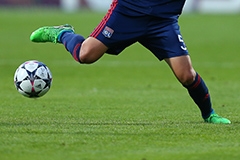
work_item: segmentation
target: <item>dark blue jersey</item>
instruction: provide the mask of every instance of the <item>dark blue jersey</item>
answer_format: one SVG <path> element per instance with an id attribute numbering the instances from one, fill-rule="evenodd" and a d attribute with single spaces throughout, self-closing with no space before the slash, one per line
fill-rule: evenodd
<path id="1" fill-rule="evenodd" d="M 140 13 L 151 15 L 159 17 L 163 17 L 166 18 L 179 15 L 182 13 L 183 5 L 184 7 L 185 0 L 115 0 L 118 1 L 118 4 L 123 6 L 129 9 L 136 11 Z M 129 14 L 130 13 L 131 15 L 131 12 L 127 13 Z"/>

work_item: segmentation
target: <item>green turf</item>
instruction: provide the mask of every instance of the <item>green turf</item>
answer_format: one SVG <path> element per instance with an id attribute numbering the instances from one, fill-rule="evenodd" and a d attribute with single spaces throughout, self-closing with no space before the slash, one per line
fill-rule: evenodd
<path id="1" fill-rule="evenodd" d="M 197 108 L 189 97 L 186 91 L 177 81 L 166 64 L 157 60 L 151 53 L 138 44 L 131 46 L 118 56 L 105 55 L 100 61 L 91 65 L 80 65 L 74 61 L 61 45 L 49 44 L 34 44 L 29 41 L 29 36 L 33 30 L 44 25 L 54 25 L 69 23 L 76 27 L 76 32 L 87 36 L 99 22 L 104 14 L 96 14 L 88 12 L 73 14 L 64 14 L 57 11 L 51 12 L 47 10 L 32 11 L 12 10 L 0 9 L 0 75 L 1 79 L 0 88 L 0 160 L 7 160 L 133 160 L 184 160 L 189 159 L 234 160 L 240 158 L 240 125 L 239 114 L 240 66 L 239 62 L 240 52 L 239 37 L 240 19 L 239 15 L 183 15 L 180 19 L 182 33 L 191 55 L 195 69 L 200 73 L 209 87 L 214 107 L 217 113 L 228 118 L 232 121 L 232 125 L 216 125 L 204 123 Z M 53 76 L 53 85 L 49 92 L 44 97 L 37 99 L 29 99 L 22 96 L 15 89 L 13 83 L 13 75 L 17 67 L 23 62 L 31 59 L 36 59 L 45 63 L 51 69 Z"/>

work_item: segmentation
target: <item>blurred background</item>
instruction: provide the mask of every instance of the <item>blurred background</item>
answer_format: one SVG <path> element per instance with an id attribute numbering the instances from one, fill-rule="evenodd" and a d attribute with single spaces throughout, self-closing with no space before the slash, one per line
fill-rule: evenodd
<path id="1" fill-rule="evenodd" d="M 34 7 L 53 7 L 60 8 L 64 11 L 67 12 L 73 12 L 78 11 L 82 9 L 87 9 L 95 11 L 104 11 L 108 9 L 110 4 L 112 0 L 0 0 L 0 6 L 3 7 Z M 238 0 L 187 0 L 184 10 L 184 12 L 191 12 L 210 13 L 239 13 L 240 11 L 240 1 Z"/>

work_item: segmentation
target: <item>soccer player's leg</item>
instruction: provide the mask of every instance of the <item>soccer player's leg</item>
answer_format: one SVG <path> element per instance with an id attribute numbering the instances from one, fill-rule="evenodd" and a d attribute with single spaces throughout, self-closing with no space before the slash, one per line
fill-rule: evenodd
<path id="1" fill-rule="evenodd" d="M 188 90 L 189 94 L 195 103 L 196 103 L 200 110 L 203 118 L 205 122 L 212 123 L 222 123 L 227 124 L 232 123 L 228 119 L 221 117 L 214 113 L 212 106 L 209 92 L 207 87 L 205 83 L 201 77 L 196 72 L 193 68 L 190 57 L 188 54 L 188 51 L 185 45 L 182 37 L 180 33 L 179 27 L 176 20 L 163 21 L 156 19 L 153 29 L 150 28 L 149 37 L 139 42 L 147 48 L 160 60 L 165 60 L 172 70 L 176 77 L 183 86 Z M 151 34 L 153 33 L 160 33 L 158 34 Z M 161 26 L 163 27 L 156 27 Z"/>
<path id="2" fill-rule="evenodd" d="M 173 72 L 182 85 L 188 90 L 189 94 L 199 108 L 202 114 L 202 116 L 205 122 L 212 123 L 216 123 L 214 124 L 220 123 L 227 124 L 232 123 L 228 119 L 221 117 L 215 113 L 212 107 L 210 96 L 208 89 L 205 83 L 198 73 L 196 73 L 191 64 L 191 61 L 189 56 L 188 55 L 184 55 L 182 56 L 174 57 L 165 59 L 165 60 L 171 68 Z"/>
<path id="3" fill-rule="evenodd" d="M 113 1 L 111 6 L 106 15 L 95 29 L 91 35 L 86 39 L 82 36 L 78 34 L 75 34 L 72 26 L 67 24 L 66 25 L 54 26 L 48 26 L 42 27 L 33 32 L 30 37 L 30 40 L 34 42 L 47 42 L 60 43 L 64 44 L 66 50 L 70 52 L 73 58 L 77 61 L 81 63 L 85 63 L 87 64 L 92 63 L 98 60 L 103 54 L 107 52 L 111 54 L 117 54 L 123 50 L 127 45 L 123 46 L 122 45 L 120 49 L 114 50 L 116 49 L 110 49 L 109 51 L 109 47 L 107 47 L 108 42 L 103 43 L 103 39 L 102 39 L 98 37 L 104 31 L 105 36 L 110 40 L 111 35 L 112 36 L 113 31 L 110 27 L 109 30 L 105 29 L 104 28 L 108 22 L 111 23 L 111 21 L 116 21 L 120 23 L 121 24 L 120 20 L 117 20 L 116 16 L 110 16 L 115 13 L 114 12 L 117 6 L 117 1 Z"/>
<path id="4" fill-rule="evenodd" d="M 66 50 L 70 52 L 73 58 L 77 61 L 81 63 L 92 63 L 99 59 L 102 55 L 106 52 L 107 48 L 105 45 L 98 40 L 94 38 L 90 37 L 85 40 L 85 38 L 80 35 L 74 33 L 74 29 L 71 25 L 65 24 L 66 25 L 54 26 L 48 26 L 42 27 L 36 30 L 31 34 L 30 39 L 33 42 L 37 42 L 41 43 L 48 42 L 57 43 L 61 43 L 65 46 Z"/>

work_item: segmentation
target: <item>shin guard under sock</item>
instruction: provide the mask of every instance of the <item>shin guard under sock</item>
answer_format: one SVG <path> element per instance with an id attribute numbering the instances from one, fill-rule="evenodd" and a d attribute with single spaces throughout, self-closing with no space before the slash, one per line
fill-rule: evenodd
<path id="1" fill-rule="evenodd" d="M 190 95 L 199 108 L 201 112 L 203 118 L 208 118 L 212 112 L 213 114 L 214 112 L 214 110 L 212 108 L 210 96 L 208 89 L 203 80 L 200 76 L 200 75 L 197 74 L 194 81 L 191 85 L 185 86 L 183 87 L 187 88 L 188 91 Z"/>
<path id="2" fill-rule="evenodd" d="M 72 56 L 76 61 L 81 63 L 80 60 L 79 56 L 81 47 L 82 44 L 85 39 L 85 38 L 80 35 L 72 33 L 73 32 L 66 32 L 62 34 L 59 40 L 60 40 L 61 43 L 65 45 L 66 50 L 70 52 Z"/>

